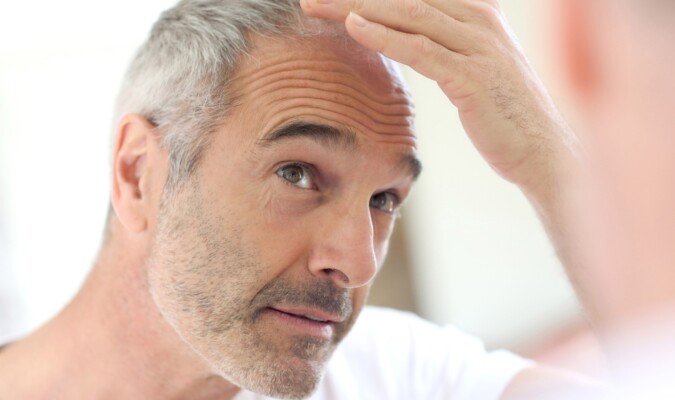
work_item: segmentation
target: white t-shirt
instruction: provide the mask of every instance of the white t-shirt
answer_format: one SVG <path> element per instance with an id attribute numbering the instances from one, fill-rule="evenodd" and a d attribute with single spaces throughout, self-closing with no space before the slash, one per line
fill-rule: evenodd
<path id="1" fill-rule="evenodd" d="M 327 367 L 326 373 L 317 391 L 311 396 L 310 400 L 356 400 L 360 399 L 377 400 L 497 400 L 514 375 L 533 364 L 507 351 L 486 352 L 481 341 L 465 334 L 453 327 L 439 327 L 412 314 L 384 308 L 365 307 L 352 330 L 337 348 Z M 264 400 L 270 398 L 242 390 L 235 400 Z"/>

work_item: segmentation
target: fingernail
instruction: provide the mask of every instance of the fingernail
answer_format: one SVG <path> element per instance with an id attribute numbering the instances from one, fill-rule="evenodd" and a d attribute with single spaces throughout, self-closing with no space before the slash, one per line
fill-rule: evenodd
<path id="1" fill-rule="evenodd" d="M 365 28 L 368 24 L 368 21 L 359 15 L 353 12 L 350 12 L 350 17 L 353 21 L 355 25 L 361 28 Z"/>

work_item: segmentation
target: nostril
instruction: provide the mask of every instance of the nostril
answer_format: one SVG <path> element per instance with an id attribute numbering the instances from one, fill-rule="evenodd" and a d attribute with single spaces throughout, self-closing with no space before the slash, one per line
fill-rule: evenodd
<path id="1" fill-rule="evenodd" d="M 331 277 L 337 279 L 343 283 L 344 284 L 349 284 L 349 279 L 347 275 L 343 272 L 337 269 L 332 268 L 328 268 L 324 271 Z"/>

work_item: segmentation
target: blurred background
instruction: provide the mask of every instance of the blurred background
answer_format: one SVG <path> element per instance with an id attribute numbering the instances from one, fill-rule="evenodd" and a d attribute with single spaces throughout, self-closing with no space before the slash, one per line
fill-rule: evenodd
<path id="1" fill-rule="evenodd" d="M 0 11 L 0 343 L 22 337 L 57 313 L 77 291 L 98 252 L 109 196 L 109 145 L 111 141 L 113 103 L 126 65 L 161 11 L 175 3 L 171 0 L 96 2 L 77 0 L 19 2 L 2 0 Z M 508 348 L 535 358 L 565 365 L 565 346 L 576 341 L 593 341 L 585 333 L 584 317 L 553 250 L 531 207 L 518 190 L 501 179 L 482 161 L 463 132 L 454 109 L 435 84 L 409 70 L 405 71 L 417 105 L 417 127 L 421 137 L 419 154 L 426 168 L 399 223 L 387 262 L 372 291 L 371 303 L 413 311 L 439 324 L 453 324 L 484 339 L 488 348 Z M 567 105 L 556 67 L 554 0 L 502 0 L 502 5 L 529 58 L 564 111 Z"/>

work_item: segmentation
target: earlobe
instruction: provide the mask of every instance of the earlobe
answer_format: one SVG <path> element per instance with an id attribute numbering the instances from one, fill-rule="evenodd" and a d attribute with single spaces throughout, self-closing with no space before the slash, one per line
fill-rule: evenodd
<path id="1" fill-rule="evenodd" d="M 151 211 L 152 187 L 151 178 L 152 148 L 156 143 L 156 127 L 143 116 L 136 114 L 128 114 L 123 117 L 118 126 L 115 143 L 113 158 L 113 172 L 112 203 L 119 220 L 127 230 L 137 233 L 147 229 Z"/>

